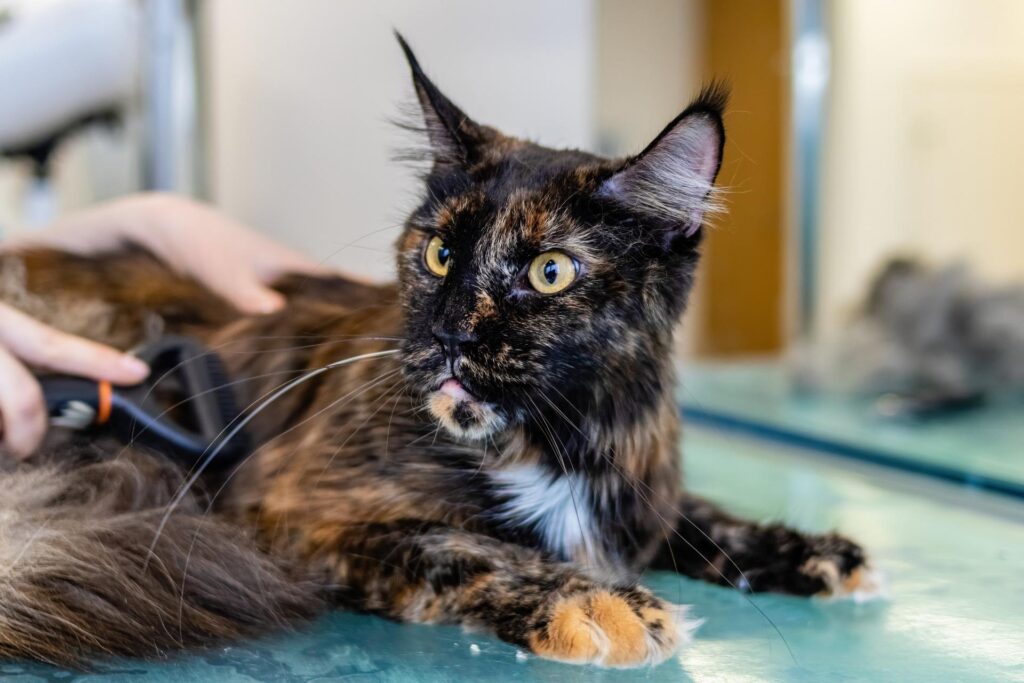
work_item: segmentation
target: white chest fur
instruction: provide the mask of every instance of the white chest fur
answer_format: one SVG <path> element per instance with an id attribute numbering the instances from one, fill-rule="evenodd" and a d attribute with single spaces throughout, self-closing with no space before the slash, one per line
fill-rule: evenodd
<path id="1" fill-rule="evenodd" d="M 493 471 L 489 474 L 497 488 L 508 500 L 497 509 L 498 516 L 507 524 L 531 528 L 540 536 L 546 548 L 566 560 L 578 560 L 593 556 L 596 548 L 591 493 L 585 479 L 577 475 L 556 475 L 543 467 L 532 465 L 516 465 Z"/>

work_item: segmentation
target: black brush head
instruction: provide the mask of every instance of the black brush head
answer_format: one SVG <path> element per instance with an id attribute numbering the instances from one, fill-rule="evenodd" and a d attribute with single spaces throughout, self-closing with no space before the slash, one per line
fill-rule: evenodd
<path id="1" fill-rule="evenodd" d="M 125 443 L 141 443 L 161 452 L 181 464 L 191 467 L 216 448 L 231 426 L 241 415 L 231 380 L 220 357 L 193 338 L 180 336 L 165 336 L 138 349 L 137 355 L 151 365 L 151 373 L 147 380 L 135 387 L 115 389 L 111 425 Z M 234 464 L 248 448 L 247 440 L 243 431 L 221 446 L 212 468 L 221 469 Z"/>

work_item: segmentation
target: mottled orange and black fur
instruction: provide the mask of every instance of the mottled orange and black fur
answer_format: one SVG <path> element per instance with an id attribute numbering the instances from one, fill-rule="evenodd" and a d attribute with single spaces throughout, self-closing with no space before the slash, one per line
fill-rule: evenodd
<path id="1" fill-rule="evenodd" d="M 691 287 L 724 139 L 722 89 L 709 88 L 638 156 L 622 161 L 545 148 L 476 124 L 439 92 L 408 53 L 433 153 L 422 204 L 410 215 L 398 244 L 398 284 L 372 287 L 336 278 L 287 277 L 277 284 L 290 302 L 279 314 L 246 316 L 135 247 L 93 259 L 42 250 L 5 258 L 0 296 L 52 324 L 126 348 L 162 331 L 197 335 L 220 353 L 236 380 L 243 403 L 255 402 L 286 381 L 341 358 L 394 347 L 401 352 L 330 371 L 282 396 L 249 425 L 249 442 L 259 446 L 232 473 L 207 477 L 176 507 L 168 504 L 185 475 L 155 455 L 101 441 L 55 446 L 0 478 L 0 655 L 79 665 L 102 654 L 156 656 L 295 623 L 332 604 L 411 622 L 462 624 L 557 660 L 627 666 L 661 662 L 688 638 L 690 627 L 681 610 L 636 583 L 640 571 L 652 566 L 742 588 L 808 595 L 837 592 L 854 583 L 866 560 L 858 546 L 837 536 L 812 536 L 734 518 L 681 490 L 671 355 L 673 332 Z M 534 256 L 554 248 L 572 256 L 579 273 L 568 289 L 550 296 L 531 290 L 524 271 Z M 450 269 L 442 279 L 423 267 L 424 244 L 437 235 L 450 251 Z M 464 394 L 440 391 L 455 378 Z"/>

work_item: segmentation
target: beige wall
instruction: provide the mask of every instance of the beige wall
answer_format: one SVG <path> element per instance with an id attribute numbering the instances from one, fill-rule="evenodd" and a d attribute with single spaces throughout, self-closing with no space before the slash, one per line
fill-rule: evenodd
<path id="1" fill-rule="evenodd" d="M 409 139 L 388 122 L 397 104 L 413 102 L 407 69 L 391 36 L 392 27 L 404 32 L 433 80 L 474 118 L 555 146 L 578 147 L 615 154 L 639 151 L 680 110 L 699 87 L 703 0 L 644 0 L 642 10 L 634 0 L 523 0 L 513 3 L 481 3 L 476 0 L 352 2 L 337 0 L 215 0 L 207 5 L 209 106 L 212 198 L 228 211 L 338 267 L 374 277 L 387 277 L 391 271 L 391 245 L 403 216 L 416 199 L 417 184 L 408 169 L 390 160 L 393 152 Z"/>
<path id="2" fill-rule="evenodd" d="M 612 156 L 638 152 L 673 118 L 681 111 L 700 88 L 704 64 L 705 40 L 704 0 L 598 0 L 596 18 L 596 85 L 595 117 L 599 151 Z"/>
<path id="3" fill-rule="evenodd" d="M 551 145 L 580 147 L 616 156 L 640 151 L 687 103 L 699 88 L 704 65 L 705 0 L 519 0 L 514 3 L 487 3 L 476 0 L 204 0 L 201 9 L 211 199 L 227 212 L 337 267 L 379 279 L 391 275 L 391 243 L 405 214 L 416 199 L 417 183 L 409 169 L 391 160 L 392 154 L 410 139 L 389 122 L 399 104 L 413 103 L 407 68 L 391 34 L 393 27 L 403 31 L 438 84 L 474 118 Z M 112 140 L 96 131 L 66 146 L 55 175 L 62 211 L 69 211 L 138 187 L 138 121 L 131 120 L 129 140 Z M 0 167 L 0 226 L 17 226 L 27 179 L 22 168 Z M 692 331 L 700 312 L 691 311 L 685 330 Z"/>
<path id="4" fill-rule="evenodd" d="M 836 0 L 832 22 L 834 70 L 826 152 L 819 279 L 818 320 L 823 330 L 834 329 L 863 291 L 867 279 L 889 253 L 918 254 L 935 261 L 967 259 L 987 277 L 1024 279 L 1024 193 L 1021 189 L 1024 152 L 1024 5 L 1020 0 L 899 0 Z"/>
<path id="5" fill-rule="evenodd" d="M 473 0 L 391 0 L 368 2 L 333 0 L 216 0 L 208 4 L 208 29 L 214 39 L 208 43 L 213 199 L 231 213 L 339 268 L 378 278 L 388 277 L 392 267 L 391 245 L 405 214 L 416 202 L 417 184 L 409 169 L 392 161 L 391 156 L 409 138 L 389 122 L 399 103 L 413 102 L 407 68 L 390 31 L 400 29 L 415 49 L 425 69 L 446 93 L 476 119 L 549 144 L 588 147 L 592 145 L 593 55 L 592 1 L 588 0 L 519 0 L 514 3 L 484 3 Z"/>
<path id="6" fill-rule="evenodd" d="M 684 108 L 700 88 L 705 62 L 705 0 L 598 0 L 596 16 L 596 97 L 594 111 L 598 152 L 610 155 L 624 155 L 639 152 Z M 682 354 L 692 354 L 700 345 L 703 296 L 699 284 L 693 295 L 678 336 L 678 348 Z"/>

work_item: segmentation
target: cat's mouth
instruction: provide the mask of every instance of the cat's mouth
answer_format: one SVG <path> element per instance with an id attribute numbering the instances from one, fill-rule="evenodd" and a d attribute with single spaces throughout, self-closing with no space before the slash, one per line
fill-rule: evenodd
<path id="1" fill-rule="evenodd" d="M 438 391 L 450 397 L 456 401 L 472 401 L 476 400 L 472 393 L 466 387 L 462 380 L 452 377 L 443 381 Z"/>
<path id="2" fill-rule="evenodd" d="M 472 393 L 463 380 L 453 376 L 449 376 L 442 379 L 437 388 L 428 395 L 427 405 L 430 411 L 446 430 L 456 437 L 472 440 L 483 439 L 505 427 L 505 420 L 497 410 L 495 405 L 482 400 Z"/>

